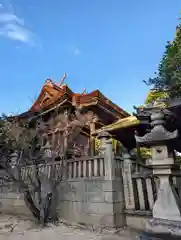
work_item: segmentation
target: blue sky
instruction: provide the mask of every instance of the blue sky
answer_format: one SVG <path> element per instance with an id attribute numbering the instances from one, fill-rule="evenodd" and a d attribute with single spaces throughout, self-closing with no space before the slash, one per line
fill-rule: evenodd
<path id="1" fill-rule="evenodd" d="M 0 0 L 0 56 L 1 60 L 0 67 L 1 83 L 0 98 L 0 113 L 4 112 L 8 114 L 26 111 L 31 105 L 33 100 L 37 97 L 44 82 L 48 77 L 58 82 L 66 71 L 68 76 L 66 82 L 73 91 L 80 92 L 86 87 L 87 92 L 98 89 L 113 101 L 129 112 L 133 111 L 132 106 L 142 104 L 145 98 L 148 88 L 141 81 L 152 76 L 163 53 L 165 44 L 167 40 L 172 40 L 175 34 L 175 28 L 178 23 L 178 18 L 181 7 L 181 0 L 154 0 L 150 1 L 140 0 L 47 0 Z"/>

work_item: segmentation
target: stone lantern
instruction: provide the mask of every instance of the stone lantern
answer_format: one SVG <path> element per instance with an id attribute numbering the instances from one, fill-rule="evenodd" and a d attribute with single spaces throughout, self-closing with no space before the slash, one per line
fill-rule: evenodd
<path id="1" fill-rule="evenodd" d="M 52 149 L 50 143 L 47 141 L 46 145 L 43 147 L 42 148 L 43 152 L 44 150 L 44 158 L 47 159 L 51 159 L 52 157 Z"/>
<path id="2" fill-rule="evenodd" d="M 15 152 L 11 154 L 10 159 L 10 164 L 11 168 L 15 168 L 17 164 L 18 158 L 18 154 L 15 150 Z"/>
<path id="3" fill-rule="evenodd" d="M 145 230 L 149 232 L 166 234 L 181 235 L 181 217 L 180 208 L 178 202 L 179 200 L 172 183 L 171 179 L 174 171 L 180 167 L 176 163 L 174 153 L 174 149 L 173 145 L 178 136 L 178 132 L 177 130 L 170 132 L 165 128 L 166 120 L 164 111 L 160 111 L 153 112 L 150 117 L 151 121 L 151 126 L 152 128 L 150 132 L 146 134 L 142 137 L 135 135 L 136 142 L 142 145 L 149 146 L 151 149 L 152 157 L 148 164 L 152 167 L 153 171 L 153 175 L 159 179 L 159 183 L 157 195 L 157 198 L 153 207 L 152 214 L 153 212 L 153 219 L 146 221 Z"/>

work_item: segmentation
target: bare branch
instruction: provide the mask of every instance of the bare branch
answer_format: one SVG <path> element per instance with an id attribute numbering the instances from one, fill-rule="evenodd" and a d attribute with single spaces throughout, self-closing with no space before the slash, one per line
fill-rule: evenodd
<path id="1" fill-rule="evenodd" d="M 67 111 L 65 115 L 61 114 L 52 117 L 49 121 L 45 123 L 42 116 L 35 120 L 26 120 L 20 121 L 20 119 L 14 118 L 10 119 L 4 118 L 0 122 L 0 164 L 6 175 L 1 176 L 0 179 L 7 182 L 12 182 L 17 183 L 24 195 L 24 199 L 26 204 L 36 218 L 43 224 L 48 221 L 49 218 L 56 220 L 56 207 L 53 202 L 56 195 L 57 187 L 67 174 L 67 160 L 68 154 L 74 155 L 73 148 L 76 146 L 75 141 L 82 129 L 93 117 L 92 111 L 82 115 L 82 109 L 75 109 L 73 114 Z M 59 139 L 59 144 L 48 144 L 52 153 L 51 164 L 50 177 L 45 173 L 41 173 L 39 161 L 43 160 L 42 156 L 43 144 L 42 137 L 44 134 L 49 142 L 48 135 L 57 131 L 62 131 L 63 138 Z M 22 170 L 22 166 L 25 167 L 25 173 L 27 164 L 32 164 L 32 175 L 28 171 L 26 180 L 23 177 Z M 56 166 L 55 157 L 61 157 L 61 162 L 60 169 Z M 17 157 L 16 158 L 11 155 L 16 152 Z M 37 196 L 35 200 L 34 194 Z M 62 151 L 58 152 L 60 148 Z"/>

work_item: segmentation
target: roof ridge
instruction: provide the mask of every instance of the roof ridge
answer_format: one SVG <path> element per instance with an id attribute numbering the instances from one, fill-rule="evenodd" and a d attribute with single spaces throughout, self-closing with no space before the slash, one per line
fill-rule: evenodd
<path id="1" fill-rule="evenodd" d="M 90 104 L 91 106 L 91 98 L 95 100 L 96 97 L 103 105 L 104 103 L 108 106 L 109 106 L 113 109 L 118 113 L 118 115 L 126 116 L 130 116 L 130 114 L 124 110 L 115 103 L 113 102 L 107 97 L 98 89 L 92 91 L 87 93 L 85 90 L 81 93 L 76 93 L 71 90 L 68 86 L 69 85 L 65 84 L 60 85 L 57 83 L 53 82 L 53 80 L 49 78 L 47 79 L 46 79 L 38 97 L 30 109 L 30 111 L 31 111 L 37 107 L 41 109 L 50 105 L 51 105 L 56 102 L 62 97 L 66 94 L 72 99 L 72 104 L 75 103 L 83 105 L 86 104 Z M 43 93 L 44 93 L 47 92 L 51 94 L 50 101 L 45 101 L 44 103 L 43 97 Z M 39 104 L 41 101 L 42 106 L 38 106 L 41 104 Z M 86 103 L 84 103 L 84 98 L 86 101 Z M 95 105 L 95 101 L 94 100 L 94 103 Z"/>

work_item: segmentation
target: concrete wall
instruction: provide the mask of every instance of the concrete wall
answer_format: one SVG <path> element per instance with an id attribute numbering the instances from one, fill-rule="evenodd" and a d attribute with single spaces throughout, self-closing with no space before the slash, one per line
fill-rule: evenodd
<path id="1" fill-rule="evenodd" d="M 31 213 L 27 207 L 26 206 L 24 202 L 23 196 L 19 191 L 18 187 L 14 184 L 11 184 L 7 185 L 1 186 L 0 191 L 0 212 L 4 214 L 8 214 L 12 215 L 23 216 L 30 219 L 33 219 L 33 217 Z"/>
<path id="2" fill-rule="evenodd" d="M 149 176 L 137 174 L 133 177 L 132 159 L 128 153 L 124 154 L 124 160 L 120 157 L 115 157 L 112 150 L 112 141 L 108 133 L 103 132 L 101 136 L 99 136 L 101 140 L 101 149 L 102 155 L 98 156 L 68 160 L 66 170 L 64 174 L 66 181 L 60 183 L 56 200 L 59 217 L 70 222 L 74 222 L 97 226 L 119 227 L 123 227 L 127 224 L 131 226 L 137 226 L 139 221 L 142 226 L 142 218 L 145 219 L 147 215 L 143 216 L 137 216 L 127 214 L 126 210 L 130 210 L 134 213 L 136 210 L 146 212 L 151 210 L 154 202 L 152 180 Z M 21 215 L 33 217 L 25 205 L 22 197 L 15 185 L 9 185 L 6 187 L 1 187 L 0 200 L 0 212 Z M 51 163 L 38 167 L 40 167 L 40 172 L 44 173 L 48 178 L 51 177 Z M 23 180 L 27 179 L 28 174 L 33 174 L 33 166 L 26 167 L 21 170 Z M 57 173 L 60 173 L 59 169 L 63 169 L 63 161 L 56 163 Z M 142 172 L 146 173 L 146 172 L 145 168 Z M 48 187 L 45 183 L 45 189 Z"/>
<path id="3" fill-rule="evenodd" d="M 109 181 L 102 178 L 98 178 L 90 180 L 82 179 L 70 180 L 66 182 L 62 182 L 59 187 L 58 211 L 60 219 L 66 220 L 69 222 L 84 223 L 89 225 L 100 226 L 106 225 L 110 227 L 120 227 L 125 224 L 124 211 L 124 197 L 121 192 L 120 180 Z M 25 205 L 23 200 L 23 196 L 19 193 L 16 186 L 11 185 L 7 187 L 1 188 L 0 199 L 0 210 L 2 213 L 11 214 L 22 215 L 26 217 L 32 217 L 30 212 Z"/>
<path id="4" fill-rule="evenodd" d="M 80 179 L 75 181 L 69 181 L 61 185 L 61 191 L 59 206 L 59 212 L 60 218 L 66 219 L 70 222 L 79 222 L 97 226 L 106 225 L 110 227 L 121 227 L 125 224 L 124 219 L 124 197 L 121 192 L 120 181 L 114 181 L 114 183 L 111 181 L 101 179 L 93 180 L 84 180 Z"/>

